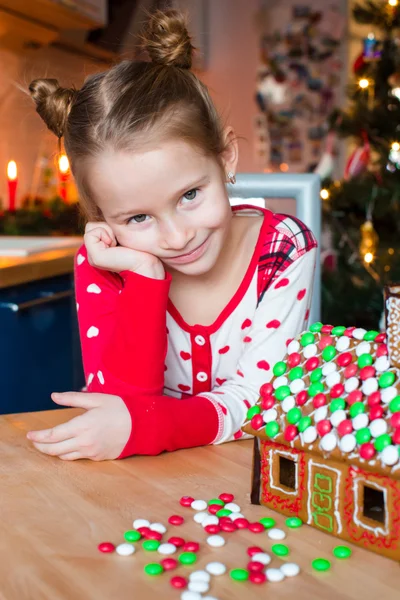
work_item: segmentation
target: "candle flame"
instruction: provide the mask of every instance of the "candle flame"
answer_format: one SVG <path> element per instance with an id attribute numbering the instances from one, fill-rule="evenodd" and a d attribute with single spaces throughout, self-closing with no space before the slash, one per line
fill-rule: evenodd
<path id="1" fill-rule="evenodd" d="M 7 175 L 9 180 L 16 180 L 17 178 L 17 166 L 15 161 L 14 160 L 10 160 L 7 167 Z"/>
<path id="2" fill-rule="evenodd" d="M 59 169 L 61 173 L 65 174 L 68 172 L 69 168 L 69 162 L 68 158 L 65 154 L 61 154 L 58 161 Z"/>

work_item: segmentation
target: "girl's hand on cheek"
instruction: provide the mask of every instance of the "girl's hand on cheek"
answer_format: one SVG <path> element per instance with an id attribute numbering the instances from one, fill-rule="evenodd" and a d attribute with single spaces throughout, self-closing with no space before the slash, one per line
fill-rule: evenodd
<path id="1" fill-rule="evenodd" d="M 89 263 L 96 268 L 115 272 L 130 271 L 155 279 L 164 279 L 165 275 L 164 267 L 161 262 L 156 256 L 143 252 L 117 245 L 117 240 L 110 226 L 104 222 L 87 223 L 85 230 L 84 241 L 87 250 Z"/>

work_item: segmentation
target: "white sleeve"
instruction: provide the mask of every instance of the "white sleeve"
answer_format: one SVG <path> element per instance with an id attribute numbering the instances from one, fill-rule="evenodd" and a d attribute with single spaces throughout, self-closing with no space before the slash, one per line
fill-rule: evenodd
<path id="1" fill-rule="evenodd" d="M 208 398 L 215 406 L 219 415 L 219 430 L 213 444 L 221 443 L 249 436 L 240 430 L 246 419 L 247 410 L 258 401 L 260 387 L 271 380 L 273 375 L 272 371 L 273 365 L 284 357 L 287 343 L 306 328 L 312 298 L 313 278 L 317 251 L 314 247 L 297 259 L 274 280 L 273 285 L 268 288 L 257 308 L 251 327 L 245 333 L 252 339 L 239 359 L 236 372 L 218 388 L 218 395 L 212 392 L 203 393 L 198 395 Z M 278 284 L 285 279 L 285 285 Z"/>

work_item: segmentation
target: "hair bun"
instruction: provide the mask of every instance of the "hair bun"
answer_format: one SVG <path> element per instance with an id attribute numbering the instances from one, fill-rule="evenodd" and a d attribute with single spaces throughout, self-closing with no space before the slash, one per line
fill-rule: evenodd
<path id="1" fill-rule="evenodd" d="M 77 93 L 76 89 L 68 88 L 62 88 L 56 79 L 36 79 L 29 84 L 29 89 L 31 96 L 36 104 L 36 110 L 48 127 L 57 137 L 61 138 L 64 133 L 69 113 L 71 109 L 72 103 Z"/>
<path id="2" fill-rule="evenodd" d="M 164 11 L 156 11 L 151 17 L 142 35 L 142 42 L 143 46 L 147 51 L 153 63 L 166 66 L 173 66 L 186 69 L 190 69 L 192 64 L 192 56 L 194 48 L 191 42 L 191 38 L 188 31 L 185 17 L 179 12 L 173 9 Z"/>

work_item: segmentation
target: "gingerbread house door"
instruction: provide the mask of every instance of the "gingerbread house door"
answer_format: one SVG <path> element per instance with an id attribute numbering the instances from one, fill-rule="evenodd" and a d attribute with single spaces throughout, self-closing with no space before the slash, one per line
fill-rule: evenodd
<path id="1" fill-rule="evenodd" d="M 308 523 L 315 526 L 324 531 L 335 535 L 341 532 L 341 525 L 339 507 L 339 493 L 342 474 L 338 469 L 320 463 L 310 459 L 308 462 L 308 496 L 307 501 Z"/>

